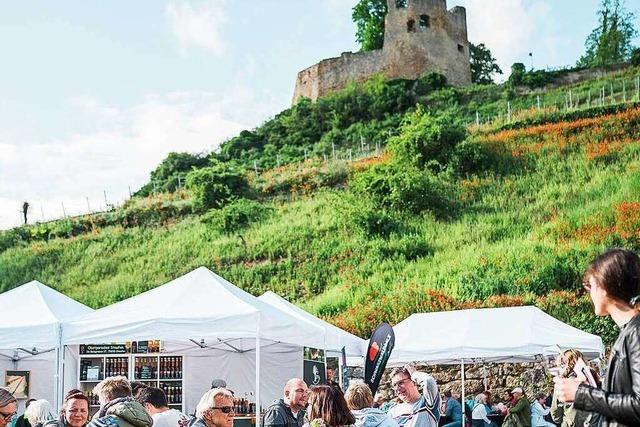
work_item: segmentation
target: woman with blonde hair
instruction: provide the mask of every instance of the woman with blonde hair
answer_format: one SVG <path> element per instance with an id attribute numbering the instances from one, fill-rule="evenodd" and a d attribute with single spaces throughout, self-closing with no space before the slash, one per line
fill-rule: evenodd
<path id="1" fill-rule="evenodd" d="M 584 276 L 583 285 L 590 295 L 596 316 L 610 316 L 620 329 L 619 335 L 612 348 L 604 385 L 602 389 L 585 384 L 584 378 L 554 378 L 556 394 L 561 401 L 573 402 L 576 409 L 596 412 L 602 415 L 601 427 L 624 426 L 640 426 L 640 318 L 637 307 L 640 302 L 640 258 L 633 252 L 627 249 L 615 248 L 602 253 L 589 265 Z"/>
<path id="2" fill-rule="evenodd" d="M 357 383 L 349 386 L 345 394 L 345 400 L 349 409 L 355 418 L 355 427 L 398 427 L 397 423 L 389 417 L 380 409 L 372 407 L 373 403 L 373 398 L 370 387 L 365 383 Z"/>
<path id="3" fill-rule="evenodd" d="M 308 403 L 307 418 L 310 422 L 311 427 L 336 427 L 351 426 L 355 424 L 355 417 L 350 411 L 341 390 L 336 387 L 325 385 L 311 387 Z"/>

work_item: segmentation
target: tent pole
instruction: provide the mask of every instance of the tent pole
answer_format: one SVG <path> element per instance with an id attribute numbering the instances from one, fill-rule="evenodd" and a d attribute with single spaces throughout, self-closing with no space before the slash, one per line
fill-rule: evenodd
<path id="1" fill-rule="evenodd" d="M 463 426 L 465 423 L 465 407 L 466 403 L 465 392 L 465 368 L 464 359 L 461 359 L 461 394 L 462 404 L 461 406 L 462 410 L 462 414 Z"/>
<path id="2" fill-rule="evenodd" d="M 256 380 L 256 397 L 255 412 L 256 420 L 255 427 L 260 427 L 261 423 L 261 419 L 260 416 L 261 412 L 260 397 L 260 367 L 261 363 L 260 350 L 261 345 L 260 338 L 260 314 L 258 318 L 258 323 L 256 337 Z"/>
<path id="3" fill-rule="evenodd" d="M 57 333 L 58 337 L 55 353 L 56 368 L 54 382 L 54 407 L 56 408 L 56 412 L 59 412 L 61 407 L 62 402 L 63 384 L 63 379 L 64 347 L 62 344 L 62 325 L 58 323 L 58 329 Z"/>

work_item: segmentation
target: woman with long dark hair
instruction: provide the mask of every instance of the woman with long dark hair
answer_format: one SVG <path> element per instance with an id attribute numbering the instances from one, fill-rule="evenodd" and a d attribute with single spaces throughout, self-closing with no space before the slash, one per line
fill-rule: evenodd
<path id="1" fill-rule="evenodd" d="M 350 426 L 355 424 L 355 418 L 349 408 L 341 390 L 336 387 L 325 385 L 311 387 L 308 405 L 307 418 L 313 427 L 323 426 L 330 427 L 337 427 Z"/>
<path id="2" fill-rule="evenodd" d="M 626 249 L 616 248 L 608 250 L 596 258 L 589 266 L 584 276 L 583 285 L 590 295 L 596 316 L 610 316 L 620 329 L 619 336 L 612 348 L 603 390 L 584 383 L 584 378 L 554 378 L 556 394 L 561 401 L 573 402 L 576 409 L 596 412 L 602 415 L 601 426 L 607 427 L 618 426 L 640 426 L 640 319 L 638 308 L 640 301 L 640 258 L 633 252 Z"/>

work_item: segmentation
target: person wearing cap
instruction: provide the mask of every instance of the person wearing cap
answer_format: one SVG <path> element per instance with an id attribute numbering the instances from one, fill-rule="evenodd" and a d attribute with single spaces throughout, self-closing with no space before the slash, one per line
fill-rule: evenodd
<path id="1" fill-rule="evenodd" d="M 531 427 L 531 412 L 530 405 L 521 387 L 517 387 L 512 390 L 513 399 L 514 403 L 512 407 L 508 409 L 508 413 L 503 424 L 504 427 Z"/>
<path id="2" fill-rule="evenodd" d="M 10 392 L 5 389 L 0 388 L 0 427 L 4 427 L 8 425 L 12 420 L 15 416 L 17 412 L 17 400 Z"/>
<path id="3" fill-rule="evenodd" d="M 227 388 L 227 384 L 225 380 L 221 379 L 213 379 L 211 383 L 211 389 L 218 388 Z"/>

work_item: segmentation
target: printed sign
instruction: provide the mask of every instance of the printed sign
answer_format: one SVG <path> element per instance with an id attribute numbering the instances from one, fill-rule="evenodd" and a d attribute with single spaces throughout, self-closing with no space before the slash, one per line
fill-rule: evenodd
<path id="1" fill-rule="evenodd" d="M 373 394 L 375 394 L 378 388 L 382 376 L 388 360 L 390 356 L 395 343 L 395 338 L 393 330 L 390 325 L 386 323 L 382 323 L 376 329 L 371 336 L 367 352 L 365 356 L 365 376 L 364 380 L 370 387 Z"/>
<path id="2" fill-rule="evenodd" d="M 309 387 L 317 385 L 326 384 L 326 376 L 325 355 L 324 350 L 306 347 L 304 347 L 303 356 L 303 378 Z"/>

